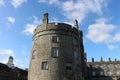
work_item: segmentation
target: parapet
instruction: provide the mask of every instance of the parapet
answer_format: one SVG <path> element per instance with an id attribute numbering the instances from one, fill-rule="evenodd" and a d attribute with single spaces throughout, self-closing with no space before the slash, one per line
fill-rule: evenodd
<path id="1" fill-rule="evenodd" d="M 57 24 L 54 22 L 51 23 L 47 20 L 49 20 L 48 17 L 48 13 L 45 13 L 43 19 L 43 23 L 37 27 L 34 31 L 34 36 L 39 33 L 45 31 L 50 31 L 54 30 L 59 31 L 60 30 L 73 33 L 78 35 L 78 33 L 81 37 L 82 35 L 82 31 L 78 29 L 78 22 L 76 19 L 75 22 L 74 26 L 70 25 L 71 24 L 61 23 L 57 23 Z"/>
<path id="2" fill-rule="evenodd" d="M 120 61 L 115 58 L 115 60 L 111 60 L 110 56 L 108 59 L 108 61 L 104 61 L 102 57 L 100 57 L 100 61 L 95 61 L 93 57 L 91 60 L 93 61 L 87 63 L 120 63 Z"/>

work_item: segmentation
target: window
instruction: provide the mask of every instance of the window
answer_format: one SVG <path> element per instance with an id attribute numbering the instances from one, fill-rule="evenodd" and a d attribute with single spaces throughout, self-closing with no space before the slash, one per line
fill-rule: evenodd
<path id="1" fill-rule="evenodd" d="M 52 41 L 53 43 L 57 43 L 58 41 L 58 36 L 52 36 Z"/>
<path id="2" fill-rule="evenodd" d="M 53 47 L 51 51 L 51 56 L 54 57 L 58 57 L 58 48 L 57 47 Z"/>
<path id="3" fill-rule="evenodd" d="M 66 63 L 66 70 L 71 70 L 72 68 L 72 67 L 71 63 Z"/>
<path id="4" fill-rule="evenodd" d="M 46 61 L 44 62 L 42 62 L 42 67 L 41 65 L 42 70 L 48 70 L 48 62 Z"/>
<path id="5" fill-rule="evenodd" d="M 97 74 L 93 71 L 92 74 L 94 76 Z"/>
<path id="6" fill-rule="evenodd" d="M 20 73 L 18 73 L 17 77 L 18 75 L 18 79 L 20 77 Z"/>
<path id="7" fill-rule="evenodd" d="M 103 76 L 103 72 L 101 70 L 100 75 Z"/>
<path id="8" fill-rule="evenodd" d="M 74 58 L 75 60 L 79 60 L 79 59 L 77 51 L 74 51 Z"/>
<path id="9" fill-rule="evenodd" d="M 77 46 L 77 41 L 74 37 L 73 42 L 74 46 Z"/>

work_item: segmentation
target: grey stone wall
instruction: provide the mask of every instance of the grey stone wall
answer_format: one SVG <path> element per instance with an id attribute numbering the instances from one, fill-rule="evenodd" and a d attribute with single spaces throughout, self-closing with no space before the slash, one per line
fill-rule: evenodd
<path id="1" fill-rule="evenodd" d="M 91 76 L 92 80 L 94 80 L 98 79 L 98 80 L 102 78 L 105 79 L 106 77 L 106 80 L 119 80 L 120 78 L 120 62 L 118 61 L 112 61 L 108 62 L 110 61 L 106 62 L 104 61 L 102 62 L 89 62 L 87 63 L 89 67 L 90 73 L 89 73 Z"/>
<path id="2" fill-rule="evenodd" d="M 33 42 L 31 54 L 30 67 L 29 66 L 28 80 L 80 80 L 83 78 L 82 73 L 82 68 L 81 64 L 82 60 L 81 54 L 85 53 L 84 52 L 83 47 L 83 42 L 81 38 L 82 38 L 82 32 L 79 30 L 75 28 L 68 24 L 62 23 L 54 24 L 56 23 L 48 23 L 48 17 L 47 20 L 43 19 L 44 20 L 43 24 L 40 25 L 35 29 L 33 37 Z M 51 51 L 53 47 L 58 48 L 58 56 L 56 57 L 52 57 L 51 55 Z M 47 62 L 47 69 L 45 70 L 42 69 L 42 62 Z M 58 38 L 58 42 L 56 43 L 52 42 L 52 38 L 53 36 L 57 36 Z M 76 58 L 75 53 L 76 53 L 78 58 Z"/>

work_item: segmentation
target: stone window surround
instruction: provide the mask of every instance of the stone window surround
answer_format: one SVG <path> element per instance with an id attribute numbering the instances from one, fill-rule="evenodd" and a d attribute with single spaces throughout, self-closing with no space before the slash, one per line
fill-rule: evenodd
<path id="1" fill-rule="evenodd" d="M 51 39 L 53 43 L 58 43 L 59 41 L 59 37 L 57 36 L 52 36 L 52 39 Z"/>
<path id="2" fill-rule="evenodd" d="M 59 54 L 58 47 L 52 47 L 51 50 L 51 57 L 54 57 L 55 58 L 59 56 Z"/>
<path id="3" fill-rule="evenodd" d="M 66 70 L 72 70 L 72 63 L 66 63 L 65 68 L 66 66 Z"/>
<path id="4" fill-rule="evenodd" d="M 41 64 L 41 69 L 44 70 L 48 70 L 48 61 L 43 61 Z"/>

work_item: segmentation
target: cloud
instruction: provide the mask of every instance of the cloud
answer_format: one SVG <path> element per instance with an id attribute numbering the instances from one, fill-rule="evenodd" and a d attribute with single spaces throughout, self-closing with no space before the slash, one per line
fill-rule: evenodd
<path id="1" fill-rule="evenodd" d="M 59 1 L 57 0 L 38 0 L 39 3 L 46 3 L 50 4 L 50 5 L 59 3 Z"/>
<path id="2" fill-rule="evenodd" d="M 14 51 L 10 49 L 4 49 L 0 50 L 0 61 L 3 63 L 7 63 L 8 62 L 8 58 L 9 56 L 13 56 L 14 58 Z"/>
<path id="3" fill-rule="evenodd" d="M 24 33 L 26 35 L 32 35 L 34 30 L 37 26 L 39 23 L 40 25 L 41 20 L 37 20 L 39 19 L 35 16 L 31 17 L 34 19 L 33 23 L 27 23 L 24 30 L 21 32 Z"/>
<path id="4" fill-rule="evenodd" d="M 28 24 L 25 26 L 25 30 L 23 30 L 23 33 L 27 35 L 32 35 L 34 30 L 35 29 L 37 25 L 33 24 Z"/>
<path id="5" fill-rule="evenodd" d="M 118 34 L 117 32 L 113 38 L 114 41 L 116 42 L 120 42 L 120 32 L 118 32 Z"/>
<path id="6" fill-rule="evenodd" d="M 94 43 L 102 43 L 106 44 L 109 49 L 112 50 L 117 48 L 118 47 L 114 45 L 116 45 L 115 43 L 120 42 L 120 35 L 119 31 L 116 30 L 118 30 L 117 26 L 116 26 L 112 24 L 107 24 L 107 19 L 103 18 L 99 18 L 101 19 L 97 19 L 96 21 L 97 22 L 88 26 L 88 33 L 86 34 L 86 38 L 90 40 Z M 112 43 L 113 45 L 111 45 Z"/>
<path id="7" fill-rule="evenodd" d="M 20 6 L 24 3 L 28 1 L 26 0 L 12 0 L 11 3 L 14 7 L 14 8 L 18 8 Z"/>
<path id="8" fill-rule="evenodd" d="M 7 17 L 8 21 L 13 24 L 15 23 L 15 18 L 13 17 L 9 17 L 11 16 Z"/>
<path id="9" fill-rule="evenodd" d="M 119 47 L 116 46 L 114 45 L 107 45 L 107 47 L 111 50 L 113 50 Z"/>
<path id="10" fill-rule="evenodd" d="M 102 23 L 101 18 L 100 20 L 96 20 L 98 21 L 94 24 L 89 25 L 88 28 L 88 34 L 86 36 L 87 38 L 91 40 L 91 41 L 95 43 L 99 43 L 103 42 L 106 43 L 111 42 L 111 37 L 112 37 L 111 33 L 116 27 L 116 26 L 111 24 L 107 24 L 103 21 Z M 101 22 L 98 22 L 99 21 Z"/>
<path id="11" fill-rule="evenodd" d="M 21 59 L 18 59 L 14 60 L 14 62 L 15 66 L 21 68 L 25 68 L 23 64 L 25 62 Z"/>
<path id="12" fill-rule="evenodd" d="M 56 7 L 56 5 L 63 11 L 61 11 L 64 16 L 70 21 L 72 21 L 76 19 L 80 22 L 78 23 L 82 23 L 83 20 L 87 17 L 89 13 L 93 13 L 98 15 L 102 15 L 103 13 L 103 8 L 107 8 L 107 6 L 108 0 L 77 0 L 76 1 L 74 0 L 61 1 L 60 3 L 60 0 L 59 1 L 57 0 L 39 0 L 39 3 L 44 3 L 42 2 L 50 4 L 51 2 L 51 4 L 55 4 Z"/>
<path id="13" fill-rule="evenodd" d="M 0 51 L 0 62 L 4 63 L 5 64 L 8 62 L 9 56 L 13 56 L 14 60 L 13 63 L 14 63 L 16 67 L 24 68 L 28 66 L 23 62 L 29 63 L 25 60 L 27 59 L 22 59 L 16 58 L 14 51 L 10 49 L 3 49 L 1 50 Z"/>
<path id="14" fill-rule="evenodd" d="M 5 4 L 4 5 L 4 0 L 0 0 L 0 6 L 4 6 Z"/>
<path id="15" fill-rule="evenodd" d="M 24 46 L 22 51 L 21 52 L 24 56 L 28 55 L 30 53 L 28 49 Z"/>
<path id="16" fill-rule="evenodd" d="M 3 55 L 14 56 L 14 51 L 9 49 L 4 49 L 0 51 L 0 54 Z"/>
<path id="17" fill-rule="evenodd" d="M 6 64 L 8 62 L 8 58 L 7 57 L 3 59 L 2 62 L 2 63 Z"/>
<path id="18" fill-rule="evenodd" d="M 106 1 L 100 0 L 90 0 L 92 1 L 88 0 L 77 0 L 76 2 L 72 0 L 68 1 L 67 1 L 63 3 L 62 2 L 62 7 L 61 7 L 64 13 L 64 17 L 65 16 L 68 18 L 66 19 L 72 20 L 76 19 L 80 22 L 78 23 L 82 23 L 82 21 L 86 18 L 89 13 L 93 13 L 98 15 L 102 15 L 103 11 L 102 11 L 105 6 L 103 5 L 106 3 L 107 3 L 107 1 L 105 2 Z"/>

